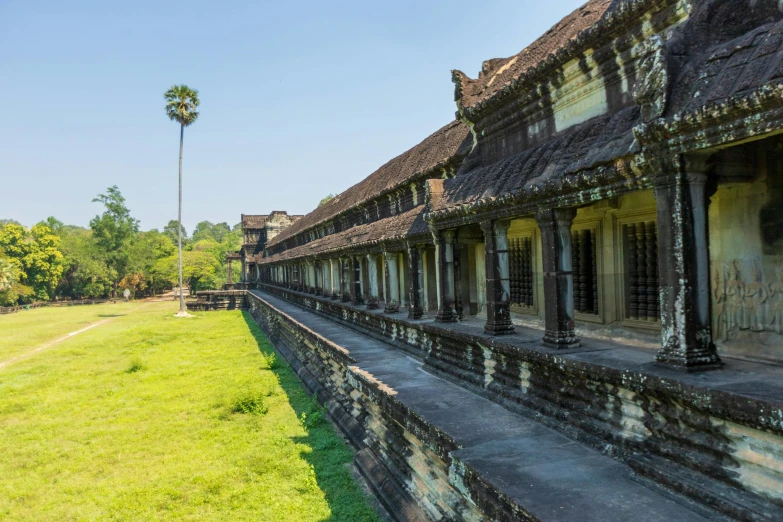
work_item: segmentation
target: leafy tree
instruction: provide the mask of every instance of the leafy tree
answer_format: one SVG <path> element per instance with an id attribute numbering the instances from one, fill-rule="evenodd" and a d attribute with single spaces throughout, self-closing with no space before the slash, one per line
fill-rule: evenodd
<path id="1" fill-rule="evenodd" d="M 180 315 L 186 314 L 184 300 L 183 289 L 182 233 L 182 164 L 184 137 L 184 128 L 194 123 L 199 115 L 197 109 L 200 103 L 197 90 L 191 89 L 184 85 L 173 85 L 164 95 L 166 102 L 166 113 L 171 120 L 179 123 L 181 127 L 180 138 L 179 169 L 178 241 L 178 277 L 180 292 Z"/>
<path id="2" fill-rule="evenodd" d="M 153 269 L 158 259 L 172 256 L 176 251 L 175 245 L 168 236 L 155 230 L 140 232 L 135 236 L 131 246 L 131 265 L 128 273 L 138 277 L 134 279 L 127 279 L 126 284 L 120 283 L 120 287 L 130 289 L 135 297 L 137 292 L 144 292 L 148 290 L 155 293 L 171 286 L 171 281 L 165 278 L 160 280 L 156 279 Z M 143 284 L 136 284 L 140 280 Z"/>
<path id="3" fill-rule="evenodd" d="M 16 304 L 19 298 L 18 294 L 14 291 L 14 287 L 18 284 L 19 270 L 16 265 L 9 259 L 5 257 L 3 251 L 0 249 L 0 306 L 7 306 Z"/>
<path id="4" fill-rule="evenodd" d="M 100 194 L 92 201 L 101 203 L 106 207 L 103 214 L 95 217 L 90 223 L 94 239 L 101 251 L 109 272 L 109 278 L 112 283 L 112 296 L 116 297 L 117 288 L 120 280 L 127 274 L 130 263 L 130 242 L 139 229 L 139 221 L 130 216 L 130 212 L 125 203 L 125 199 L 121 194 L 117 186 L 108 187 L 106 194 Z"/>
<path id="5" fill-rule="evenodd" d="M 61 231 L 61 247 L 64 257 L 64 272 L 56 292 L 58 296 L 75 299 L 105 297 L 110 292 L 112 287 L 110 273 L 104 258 L 104 252 L 93 239 L 92 230 L 83 228 L 71 226 L 64 226 Z"/>
<path id="6" fill-rule="evenodd" d="M 192 292 L 215 288 L 215 276 L 216 270 L 215 263 L 215 259 L 211 252 L 203 250 L 193 250 L 191 251 L 184 251 L 182 259 L 183 265 L 183 281 Z M 179 258 L 176 254 L 167 258 L 163 258 L 157 261 L 153 269 L 154 276 L 160 279 L 167 279 L 173 282 L 178 280 L 178 264 Z"/>
<path id="7" fill-rule="evenodd" d="M 336 195 L 334 194 L 330 194 L 320 200 L 317 206 L 320 207 L 327 203 L 336 197 Z"/>
<path id="8" fill-rule="evenodd" d="M 48 226 L 53 233 L 61 237 L 61 233 L 65 226 L 64 223 L 51 216 L 45 220 L 40 223 Z"/>
<path id="9" fill-rule="evenodd" d="M 216 241 L 216 242 L 221 243 L 224 239 L 231 231 L 231 229 L 228 224 L 224 222 L 215 224 L 208 221 L 203 221 L 197 224 L 192 237 L 193 241 L 198 241 L 207 239 Z"/>
<path id="10" fill-rule="evenodd" d="M 18 280 L 18 267 L 7 258 L 0 257 L 0 292 L 8 291 Z"/>
<path id="11" fill-rule="evenodd" d="M 55 288 L 62 274 L 63 268 L 63 256 L 59 249 L 60 238 L 53 234 L 48 226 L 41 224 L 35 225 L 29 230 L 20 225 L 11 223 L 0 228 L 0 247 L 4 252 L 4 256 L 14 263 L 19 274 L 19 281 L 15 284 L 32 288 L 33 295 L 39 300 L 48 300 L 53 296 Z M 29 297 L 31 293 L 25 288 L 18 286 L 14 289 L 17 295 Z"/>
<path id="12" fill-rule="evenodd" d="M 178 232 L 178 220 L 170 220 L 167 225 L 163 229 L 163 234 L 170 238 L 172 241 L 172 243 L 176 245 L 179 237 Z M 182 235 L 182 239 L 184 245 L 189 238 L 186 230 L 184 226 L 180 228 Z"/>
<path id="13" fill-rule="evenodd" d="M 130 290 L 131 296 L 135 298 L 137 292 L 141 292 L 147 288 L 147 282 L 143 274 L 139 273 L 132 274 L 128 274 L 120 281 L 119 285 L 121 288 Z"/>

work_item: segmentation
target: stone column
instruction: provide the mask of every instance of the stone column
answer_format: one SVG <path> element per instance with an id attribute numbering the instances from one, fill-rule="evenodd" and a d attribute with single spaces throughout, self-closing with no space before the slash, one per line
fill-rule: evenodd
<path id="1" fill-rule="evenodd" d="M 669 166 L 654 180 L 657 208 L 658 242 L 659 289 L 662 347 L 655 358 L 658 362 L 686 370 L 697 370 L 717 368 L 723 366 L 711 338 L 709 284 L 709 258 L 707 228 L 706 157 L 702 156 L 688 156 Z"/>
<path id="2" fill-rule="evenodd" d="M 338 299 L 337 287 L 339 283 L 339 272 L 336 260 L 334 259 L 329 259 L 330 271 L 330 287 L 331 293 L 330 298 L 334 300 Z"/>
<path id="3" fill-rule="evenodd" d="M 315 261 L 310 261 L 307 266 L 308 272 L 308 278 L 309 292 L 313 294 L 318 294 L 317 285 L 317 277 L 315 267 Z"/>
<path id="4" fill-rule="evenodd" d="M 363 304 L 364 302 L 362 294 L 361 273 L 361 258 L 353 255 L 349 259 L 349 267 L 350 301 L 353 305 Z"/>
<path id="5" fill-rule="evenodd" d="M 227 284 L 233 284 L 232 275 L 232 268 L 231 263 L 232 265 L 231 259 L 227 257 L 226 259 L 227 265 Z"/>
<path id="6" fill-rule="evenodd" d="M 384 252 L 386 276 L 386 304 L 384 309 L 384 313 L 395 313 L 399 312 L 399 288 L 397 254 L 396 252 Z"/>
<path id="7" fill-rule="evenodd" d="M 446 323 L 457 322 L 458 318 L 454 308 L 454 277 L 453 246 L 455 230 L 436 231 L 435 238 L 437 268 L 439 304 L 439 309 L 435 319 L 438 323 Z"/>
<path id="8" fill-rule="evenodd" d="M 461 263 L 463 260 L 461 258 L 460 244 L 454 244 L 452 248 L 453 255 L 454 277 L 454 304 L 455 312 L 459 320 L 464 320 L 464 313 L 462 292 Z"/>
<path id="9" fill-rule="evenodd" d="M 367 309 L 377 309 L 379 306 L 378 283 L 378 276 L 376 260 L 376 256 L 372 254 L 368 254 L 366 257 L 368 269 L 368 285 L 369 295 L 367 301 Z"/>
<path id="10" fill-rule="evenodd" d="M 313 268 L 315 291 L 315 295 L 319 296 L 322 294 L 323 286 L 323 273 L 320 259 L 314 262 Z"/>
<path id="11" fill-rule="evenodd" d="M 340 260 L 340 300 L 343 302 L 348 302 L 350 299 L 350 284 L 349 263 L 348 259 L 341 257 Z"/>
<path id="12" fill-rule="evenodd" d="M 481 222 L 481 227 L 483 231 L 485 240 L 486 299 L 487 321 L 484 328 L 485 332 L 492 335 L 512 334 L 514 330 L 510 315 L 510 297 L 509 262 L 507 232 L 511 222 L 503 220 Z"/>
<path id="13" fill-rule="evenodd" d="M 545 334 L 543 338 L 544 343 L 559 348 L 579 347 L 580 340 L 575 334 L 572 263 L 571 256 L 571 225 L 577 211 L 572 208 L 556 208 L 554 209 L 539 209 L 536 216 L 542 236 L 542 249 L 544 280 L 545 318 Z"/>
<path id="14" fill-rule="evenodd" d="M 408 287 L 409 297 L 408 314 L 408 318 L 414 320 L 422 318 L 424 314 L 422 304 L 423 270 L 422 272 L 420 253 L 418 246 L 407 243 L 406 246 L 408 257 L 409 276 Z"/>

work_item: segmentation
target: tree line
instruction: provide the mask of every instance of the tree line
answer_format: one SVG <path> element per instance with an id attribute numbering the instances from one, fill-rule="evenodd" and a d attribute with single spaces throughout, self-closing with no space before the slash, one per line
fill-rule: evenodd
<path id="1" fill-rule="evenodd" d="M 133 218 L 119 189 L 115 185 L 92 200 L 103 204 L 104 211 L 91 220 L 88 228 L 66 225 L 52 216 L 28 229 L 14 220 L 0 220 L 0 307 L 40 301 L 115 297 L 126 288 L 135 296 L 150 296 L 172 288 L 177 284 L 177 220 L 172 220 L 161 230 L 140 231 L 139 221 Z M 219 288 L 226 282 L 225 251 L 236 251 L 242 244 L 241 226 L 201 221 L 189 237 L 183 227 L 183 281 L 192 291 Z"/>

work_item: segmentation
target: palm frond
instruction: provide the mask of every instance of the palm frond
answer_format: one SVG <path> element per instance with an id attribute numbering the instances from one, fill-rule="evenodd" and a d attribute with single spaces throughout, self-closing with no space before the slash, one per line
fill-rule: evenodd
<path id="1" fill-rule="evenodd" d="M 195 122 L 199 115 L 196 109 L 200 103 L 197 90 L 191 89 L 185 85 L 175 85 L 163 94 L 166 101 L 165 111 L 168 117 L 184 126 L 188 126 Z"/>

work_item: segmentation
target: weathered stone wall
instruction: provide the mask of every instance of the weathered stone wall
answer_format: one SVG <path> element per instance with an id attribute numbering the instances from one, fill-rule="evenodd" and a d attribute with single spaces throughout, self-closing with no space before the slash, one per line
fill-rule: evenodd
<path id="1" fill-rule="evenodd" d="M 394 393 L 373 377 L 352 366 L 356 361 L 343 349 L 251 293 L 248 293 L 249 312 L 292 366 L 307 387 L 327 409 L 332 419 L 359 451 L 354 462 L 391 515 L 398 520 L 486 520 L 489 515 L 496 520 L 523 520 L 522 515 L 513 504 L 496 501 L 483 503 L 486 511 L 467 499 L 490 499 L 494 489 L 479 478 L 471 476 L 469 482 L 464 476 L 466 472 L 463 468 L 453 468 L 449 452 L 459 448 L 455 441 L 395 400 Z"/>
<path id="2" fill-rule="evenodd" d="M 748 506 L 760 513 L 777 513 L 783 503 L 783 405 L 773 399 L 762 399 L 684 382 L 676 373 L 658 371 L 650 365 L 628 364 L 608 357 L 600 364 L 542 349 L 536 340 L 514 345 L 499 340 L 458 330 L 446 330 L 428 323 L 414 323 L 400 317 L 368 312 L 335 302 L 275 287 L 263 287 L 266 291 L 327 316 L 341 323 L 381 337 L 421 358 L 430 369 L 511 409 L 522 407 L 538 411 L 540 421 L 632 465 L 638 473 L 718 508 L 741 519 L 763 519 L 744 514 Z"/>

